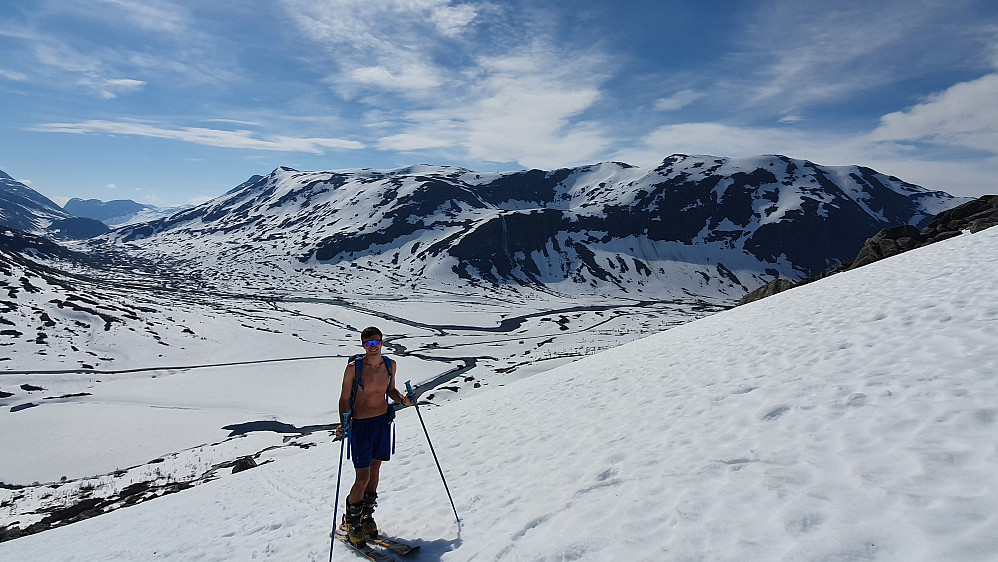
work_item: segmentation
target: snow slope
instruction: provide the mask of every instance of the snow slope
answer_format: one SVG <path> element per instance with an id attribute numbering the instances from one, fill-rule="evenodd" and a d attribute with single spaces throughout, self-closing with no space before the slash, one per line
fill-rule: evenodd
<path id="1" fill-rule="evenodd" d="M 398 414 L 398 455 L 383 471 L 380 522 L 389 533 L 422 539 L 423 551 L 412 560 L 937 560 L 994 560 L 998 555 L 998 356 L 994 353 L 998 313 L 998 228 L 925 247 L 651 336 L 553 370 L 437 408 L 421 408 L 464 524 L 456 525 L 413 408 Z M 261 456 L 268 464 L 173 495 L 54 530 L 0 544 L 1 560 L 326 560 L 339 445 L 324 434 L 312 434 L 316 447 L 278 450 Z M 337 543 L 336 560 L 360 560 Z"/>

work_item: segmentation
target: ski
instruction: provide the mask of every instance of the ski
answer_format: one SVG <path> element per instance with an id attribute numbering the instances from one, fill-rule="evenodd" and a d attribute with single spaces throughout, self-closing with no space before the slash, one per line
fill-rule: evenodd
<path id="1" fill-rule="evenodd" d="M 363 556 L 373 562 L 396 562 L 395 559 L 387 555 L 382 551 L 374 548 L 367 544 L 361 545 L 356 545 L 350 542 L 346 535 L 336 531 L 335 538 Z"/>
<path id="2" fill-rule="evenodd" d="M 378 537 L 367 537 L 367 542 L 375 544 L 385 548 L 399 555 L 404 556 L 418 550 L 421 545 L 416 545 L 402 539 L 381 535 Z M 344 524 L 341 524 L 337 531 L 337 538 L 345 537 L 346 530 Z"/>
<path id="3" fill-rule="evenodd" d="M 380 536 L 376 538 L 372 537 L 367 538 L 368 541 L 388 549 L 397 554 L 404 556 L 418 550 L 421 546 L 393 537 Z"/>

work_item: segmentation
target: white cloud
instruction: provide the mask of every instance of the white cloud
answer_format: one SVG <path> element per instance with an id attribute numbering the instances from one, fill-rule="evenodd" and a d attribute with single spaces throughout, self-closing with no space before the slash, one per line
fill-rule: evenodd
<path id="1" fill-rule="evenodd" d="M 737 157 L 772 153 L 791 154 L 801 154 L 793 147 L 799 147 L 807 141 L 807 134 L 790 129 L 737 127 L 716 123 L 682 123 L 660 127 L 644 137 L 639 148 L 623 150 L 615 157 L 636 165 L 650 165 L 661 161 L 664 157 L 675 153 L 712 155 Z"/>
<path id="2" fill-rule="evenodd" d="M 442 36 L 451 37 L 459 35 L 474 21 L 478 14 L 474 6 L 467 4 L 463 4 L 455 6 L 438 6 L 432 9 L 431 19 L 436 25 Z"/>
<path id="3" fill-rule="evenodd" d="M 821 0 L 775 0 L 761 4 L 744 25 L 745 33 L 734 40 L 738 47 L 729 56 L 730 73 L 719 81 L 718 90 L 734 103 L 783 115 L 798 116 L 808 107 L 840 102 L 858 94 L 907 80 L 914 80 L 932 73 L 952 71 L 956 66 L 971 67 L 985 63 L 986 54 L 980 50 L 981 36 L 994 37 L 994 25 L 967 20 L 978 15 L 973 2 L 952 2 L 889 0 L 875 2 L 844 0 L 831 5 Z"/>
<path id="4" fill-rule="evenodd" d="M 115 79 L 93 80 L 85 79 L 80 82 L 91 88 L 101 97 L 105 99 L 115 99 L 120 95 L 134 92 L 140 90 L 146 85 L 145 81 L 130 79 Z"/>
<path id="5" fill-rule="evenodd" d="M 99 3 L 111 9 L 94 8 L 91 5 L 87 11 L 90 17 L 98 16 L 115 22 L 122 16 L 131 23 L 144 30 L 171 33 L 177 33 L 185 31 L 190 20 L 186 9 L 178 4 L 162 0 L 99 0 Z"/>
<path id="6" fill-rule="evenodd" d="M 367 105 L 367 128 L 380 134 L 379 149 L 389 151 L 433 151 L 460 158 L 543 167 L 583 163 L 603 152 L 610 142 L 603 128 L 584 116 L 604 96 L 603 86 L 612 67 L 611 59 L 592 54 L 598 47 L 554 46 L 549 38 L 551 25 L 501 4 L 451 2 L 447 0 L 349 0 L 333 3 L 286 0 L 283 6 L 308 37 L 317 42 L 327 58 L 318 62 L 336 66 L 325 80 L 341 97 Z M 488 26 L 489 35 L 476 35 L 478 27 Z M 516 35 L 503 32 L 515 27 Z"/>
<path id="7" fill-rule="evenodd" d="M 862 165 L 930 189 L 942 190 L 954 195 L 977 197 L 986 193 L 998 193 L 998 158 L 969 158 L 956 161 L 943 160 L 924 154 L 909 144 L 880 139 L 867 132 L 830 134 L 793 127 L 741 127 L 715 123 L 683 123 L 661 127 L 644 137 L 638 147 L 619 151 L 613 158 L 633 164 L 645 166 L 654 165 L 670 154 L 678 153 L 738 157 L 765 154 L 781 154 L 794 158 L 806 159 L 824 165 Z M 909 136 L 914 137 L 919 129 L 913 128 Z"/>
<path id="8" fill-rule="evenodd" d="M 15 81 L 26 81 L 28 76 L 20 72 L 0 69 L 0 77 L 10 80 Z"/>
<path id="9" fill-rule="evenodd" d="M 998 80 L 998 74 L 989 74 L 978 79 L 957 84 L 934 96 L 925 102 L 905 110 L 888 114 L 882 118 L 880 126 L 872 132 L 871 139 L 875 141 L 888 141 L 909 142 L 924 141 L 944 145 L 998 153 Z"/>
<path id="10" fill-rule="evenodd" d="M 84 54 L 53 39 L 36 38 L 33 46 L 35 57 L 41 64 L 72 73 L 80 73 L 92 75 L 96 75 L 102 66 L 101 62 L 96 58 Z"/>
<path id="11" fill-rule="evenodd" d="M 454 73 L 448 66 L 434 62 L 442 53 L 466 51 L 477 47 L 461 38 L 478 17 L 478 8 L 469 4 L 454 4 L 447 0 L 346 0 L 329 3 L 319 3 L 308 0 L 284 0 L 283 5 L 291 18 L 309 38 L 318 44 L 320 55 L 312 55 L 317 64 L 334 66 L 324 81 L 332 86 L 344 99 L 353 99 L 362 93 L 373 91 L 400 94 L 411 99 L 422 99 L 446 81 L 454 78 Z"/>
<path id="12" fill-rule="evenodd" d="M 374 53 L 380 56 L 403 52 L 418 52 L 435 43 L 437 36 L 449 38 L 458 36 L 471 25 L 478 15 L 478 10 L 471 4 L 453 4 L 448 0 L 342 0 L 335 2 L 315 2 L 311 0 L 284 0 L 283 4 L 288 14 L 311 38 L 331 47 L 340 47 L 329 52 L 339 59 L 369 56 Z"/>
<path id="13" fill-rule="evenodd" d="M 658 99 L 655 103 L 655 109 L 665 111 L 673 111 L 684 108 L 693 102 L 703 97 L 706 93 L 691 89 L 683 89 L 668 97 Z"/>
<path id="14" fill-rule="evenodd" d="M 112 183 L 110 183 L 106 185 L 105 188 L 112 190 L 116 190 L 117 188 L 116 184 Z"/>
<path id="15" fill-rule="evenodd" d="M 394 71 L 382 66 L 373 66 L 357 68 L 350 71 L 348 75 L 352 82 L 365 85 L 378 86 L 387 90 L 396 90 L 403 91 L 412 89 L 421 90 L 436 88 L 440 85 L 441 81 L 436 75 L 436 69 L 417 63 L 408 65 L 402 64 L 395 65 Z"/>
<path id="16" fill-rule="evenodd" d="M 593 70 L 602 66 L 599 58 L 579 56 L 569 62 L 559 52 L 542 45 L 534 45 L 516 53 L 494 57 L 482 57 L 464 76 L 469 89 L 461 99 L 440 100 L 436 108 L 406 112 L 399 132 L 383 137 L 378 147 L 384 150 L 412 150 L 449 148 L 466 158 L 495 162 L 516 162 L 523 166 L 546 168 L 586 163 L 604 151 L 611 141 L 599 125 L 578 118 L 603 97 L 599 86 L 605 78 Z"/>
<path id="17" fill-rule="evenodd" d="M 32 130 L 43 132 L 61 133 L 126 135 L 168 139 L 210 146 L 226 148 L 302 152 L 322 154 L 324 148 L 345 149 L 361 149 L 365 146 L 358 141 L 324 138 L 301 138 L 282 136 L 275 136 L 269 139 L 253 138 L 253 132 L 244 130 L 231 131 L 191 127 L 172 129 L 139 123 L 92 120 L 78 123 L 48 123 L 37 126 Z"/>

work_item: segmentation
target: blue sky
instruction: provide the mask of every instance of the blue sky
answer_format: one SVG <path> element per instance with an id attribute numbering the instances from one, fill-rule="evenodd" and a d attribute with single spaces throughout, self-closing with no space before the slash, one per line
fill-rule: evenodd
<path id="1" fill-rule="evenodd" d="M 0 4 L 0 169 L 60 203 L 70 198 L 129 199 L 165 206 L 199 202 L 221 194 L 250 177 L 284 165 L 303 170 L 397 167 L 419 163 L 461 166 L 480 171 L 563 167 L 613 160 L 648 166 L 673 153 L 737 156 L 777 153 L 830 165 L 861 164 L 934 189 L 972 196 L 998 192 L 998 5 L 991 0 L 805 1 L 606 1 L 290 0 L 24 0 Z"/>

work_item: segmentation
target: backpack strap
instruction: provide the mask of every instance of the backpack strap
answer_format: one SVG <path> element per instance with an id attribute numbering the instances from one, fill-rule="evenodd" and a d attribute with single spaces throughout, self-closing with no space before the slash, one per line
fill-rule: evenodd
<path id="1" fill-rule="evenodd" d="M 363 393 L 364 389 L 361 375 L 362 371 L 363 355 L 356 355 L 349 360 L 355 364 L 355 377 L 349 402 L 350 412 L 352 412 L 354 405 L 358 387 L 359 387 Z"/>

